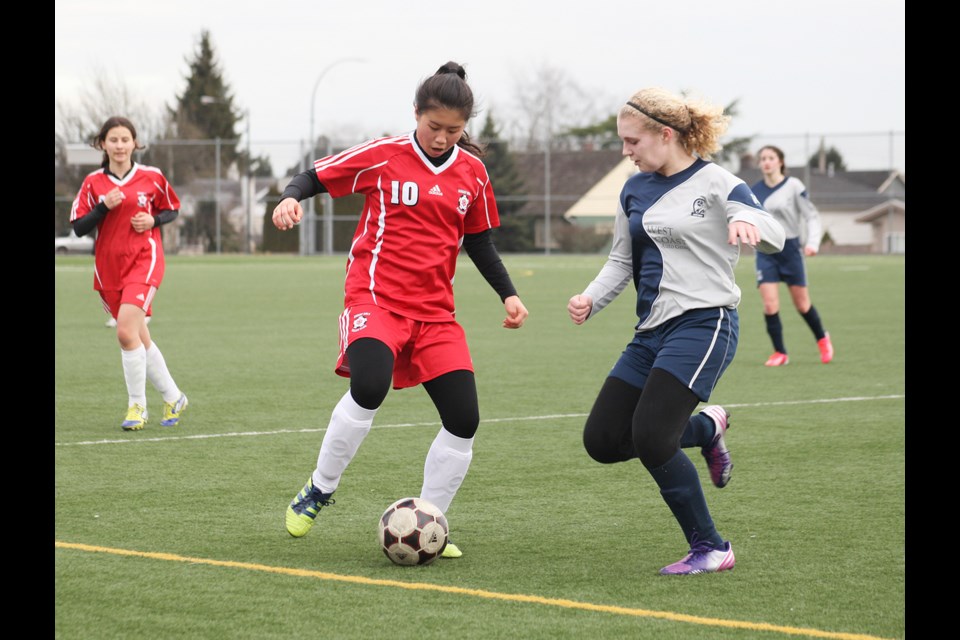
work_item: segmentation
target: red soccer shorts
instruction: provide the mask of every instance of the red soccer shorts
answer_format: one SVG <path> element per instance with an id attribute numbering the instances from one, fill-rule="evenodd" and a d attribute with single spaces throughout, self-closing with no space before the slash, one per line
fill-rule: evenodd
<path id="1" fill-rule="evenodd" d="M 455 370 L 474 371 L 463 327 L 455 321 L 443 322 L 426 322 L 409 319 L 375 305 L 357 305 L 344 310 L 340 317 L 340 351 L 335 372 L 344 377 L 350 377 L 350 370 L 346 355 L 347 348 L 352 341 L 363 338 L 374 338 L 386 344 L 392 350 L 395 360 L 393 374 L 393 388 L 398 389 L 415 386 Z"/>
<path id="2" fill-rule="evenodd" d="M 157 291 L 156 287 L 146 284 L 132 284 L 127 286 L 122 290 L 103 290 L 99 291 L 105 311 L 115 319 L 118 317 L 119 309 L 121 304 L 131 304 L 144 310 L 147 316 L 152 316 L 152 301 Z"/>

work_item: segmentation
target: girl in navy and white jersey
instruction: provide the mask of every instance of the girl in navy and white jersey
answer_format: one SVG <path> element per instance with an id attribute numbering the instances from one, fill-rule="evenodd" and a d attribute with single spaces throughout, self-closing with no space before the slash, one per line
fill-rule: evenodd
<path id="1" fill-rule="evenodd" d="M 660 569 L 661 574 L 695 574 L 733 569 L 735 560 L 731 544 L 719 534 L 708 510 L 697 470 L 680 447 L 700 447 L 716 487 L 726 486 L 733 466 L 724 438 L 730 414 L 717 404 L 692 415 L 699 402 L 706 402 L 734 355 L 738 339 L 737 305 L 742 297 L 733 274 L 743 242 L 763 252 L 779 252 L 785 239 L 782 226 L 764 210 L 744 181 L 709 160 L 729 122 L 721 107 L 685 99 L 654 87 L 635 93 L 618 112 L 617 126 L 624 153 L 641 170 L 624 183 L 616 216 L 613 245 L 606 264 L 583 292 L 570 298 L 567 309 L 573 322 L 581 324 L 608 305 L 632 280 L 637 292 L 635 334 L 605 380 L 584 427 L 583 440 L 588 454 L 598 462 L 610 464 L 638 458 L 654 479 L 683 532 L 689 552 L 683 559 Z"/>
<path id="2" fill-rule="evenodd" d="M 763 178 L 751 187 L 765 209 L 783 225 L 786 233 L 786 242 L 782 252 L 770 255 L 758 253 L 756 257 L 757 284 L 763 303 L 766 327 L 775 350 L 766 362 L 766 366 L 780 366 L 788 364 L 789 358 L 785 345 L 779 311 L 779 284 L 783 281 L 787 284 L 795 307 L 815 335 L 822 363 L 829 363 L 833 359 L 834 351 L 830 336 L 824 329 L 818 312 L 811 302 L 805 272 L 804 258 L 816 255 L 819 250 L 822 231 L 818 211 L 810 200 L 804 185 L 799 179 L 787 175 L 783 150 L 768 144 L 758 152 L 758 161 Z"/>
<path id="3" fill-rule="evenodd" d="M 272 219 L 277 229 L 289 230 L 302 219 L 301 200 L 328 191 L 334 198 L 359 192 L 366 198 L 346 263 L 344 312 L 340 319 L 340 353 L 335 372 L 350 379 L 350 387 L 334 409 L 311 477 L 286 509 L 285 524 L 290 535 L 300 538 L 310 530 L 320 509 L 330 503 L 344 471 L 370 429 L 374 417 L 391 387 L 399 389 L 422 384 L 437 408 L 443 424 L 426 457 L 421 496 L 446 513 L 470 465 L 479 412 L 473 367 L 463 328 L 455 319 L 453 280 L 461 245 L 502 301 L 506 312 L 504 328 L 519 329 L 528 315 L 493 244 L 490 231 L 500 223 L 490 179 L 480 157 L 483 151 L 469 140 L 464 127 L 473 114 L 474 100 L 462 66 L 450 61 L 420 85 L 415 98 L 416 129 L 408 134 L 372 140 L 315 162 L 314 168 L 295 177 L 284 191 Z M 441 557 L 460 557 L 461 551 L 449 541 Z"/>

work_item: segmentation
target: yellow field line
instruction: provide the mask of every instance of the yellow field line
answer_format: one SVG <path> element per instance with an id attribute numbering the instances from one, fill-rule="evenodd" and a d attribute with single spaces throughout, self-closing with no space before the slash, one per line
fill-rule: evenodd
<path id="1" fill-rule="evenodd" d="M 661 619 L 698 625 L 780 633 L 788 635 L 845 640 L 886 640 L 872 635 L 824 631 L 816 629 L 712 618 L 675 613 L 597 604 L 530 595 L 502 593 L 483 590 L 425 583 L 415 583 L 337 574 L 320 571 L 263 565 L 259 564 L 191 557 L 168 553 L 137 551 L 75 543 L 55 541 L 55 547 L 59 548 L 162 560 L 233 568 L 365 585 L 393 587 L 410 590 L 431 591 L 513 602 L 521 602 L 629 616 Z"/>

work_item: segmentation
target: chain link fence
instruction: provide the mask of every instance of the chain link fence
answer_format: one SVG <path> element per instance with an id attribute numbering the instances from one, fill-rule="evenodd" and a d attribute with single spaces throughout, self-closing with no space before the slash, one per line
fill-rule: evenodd
<path id="1" fill-rule="evenodd" d="M 160 167 L 181 199 L 181 214 L 175 222 L 163 228 L 165 250 L 171 254 L 286 252 L 304 255 L 345 253 L 349 248 L 363 201 L 358 195 L 334 200 L 324 194 L 304 203 L 306 215 L 295 233 L 276 231 L 269 220 L 288 178 L 312 165 L 313 153 L 303 141 L 248 141 L 219 139 L 211 140 L 155 140 L 136 156 L 139 162 Z M 503 223 L 497 243 L 501 251 L 550 252 L 595 252 L 607 250 L 610 225 L 605 225 L 604 216 L 612 222 L 617 195 L 605 195 L 601 207 L 608 201 L 608 214 L 598 213 L 596 221 L 565 216 L 620 162 L 619 145 L 600 150 L 564 139 L 534 151 L 517 151 L 513 143 L 509 147 L 520 186 L 515 193 L 498 189 L 498 181 L 493 180 Z M 727 161 L 723 165 L 749 182 L 756 174 L 753 156 L 762 145 L 773 144 L 784 150 L 791 173 L 805 182 L 814 203 L 824 212 L 853 219 L 888 201 L 905 202 L 905 132 L 756 134 L 745 156 Z M 68 233 L 71 204 L 84 176 L 98 167 L 100 154 L 83 143 L 70 144 L 65 158 L 56 161 L 55 234 Z M 885 233 L 900 234 L 887 248 L 870 246 L 866 250 L 902 252 L 904 231 L 891 220 Z M 363 140 L 321 140 L 318 157 L 352 146 Z M 264 169 L 247 159 L 269 158 L 273 176 L 256 175 Z M 891 176 L 899 176 L 892 185 L 883 183 Z"/>

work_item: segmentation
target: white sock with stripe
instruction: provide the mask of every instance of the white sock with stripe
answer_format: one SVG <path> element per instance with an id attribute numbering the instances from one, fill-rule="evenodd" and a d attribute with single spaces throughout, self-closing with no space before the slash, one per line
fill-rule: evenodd
<path id="1" fill-rule="evenodd" d="M 314 486 L 324 493 L 332 493 L 338 487 L 342 474 L 356 453 L 363 440 L 369 432 L 377 409 L 372 410 L 366 409 L 357 404 L 348 390 L 333 410 L 320 450 L 317 461 L 317 466 L 312 475 Z"/>
<path id="2" fill-rule="evenodd" d="M 128 393 L 128 405 L 139 404 L 146 408 L 145 388 L 146 384 L 146 353 L 142 343 L 138 348 L 128 351 L 121 349 L 123 371 Z"/>
<path id="3" fill-rule="evenodd" d="M 424 480 L 420 497 L 432 503 L 445 513 L 462 483 L 472 460 L 472 449 L 474 438 L 465 439 L 452 434 L 444 428 L 441 428 L 429 449 L 424 465 Z"/>
<path id="4" fill-rule="evenodd" d="M 147 378 L 151 383 L 160 393 L 165 402 L 176 402 L 180 397 L 181 393 L 168 370 L 164 357 L 154 341 L 150 348 L 146 350 L 146 374 Z"/>

